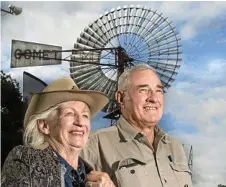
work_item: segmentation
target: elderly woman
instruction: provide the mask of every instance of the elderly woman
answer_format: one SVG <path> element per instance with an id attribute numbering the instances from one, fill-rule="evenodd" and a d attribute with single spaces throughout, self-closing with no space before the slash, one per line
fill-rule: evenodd
<path id="1" fill-rule="evenodd" d="M 108 103 L 108 98 L 103 94 L 99 92 L 83 90 L 79 90 L 71 78 L 63 78 L 57 80 L 48 86 L 40 93 L 34 94 L 32 97 L 25 115 L 24 122 L 24 141 L 25 145 L 15 147 L 9 154 L 4 164 L 2 172 L 2 186 L 33 187 L 56 187 L 61 186 L 72 187 L 76 186 L 77 187 L 85 186 L 85 181 L 87 173 L 89 173 L 91 169 L 78 155 L 87 142 L 90 131 L 90 120 Z M 106 179 L 106 174 L 102 175 L 101 172 L 93 173 L 90 178 L 94 181 L 100 181 Z"/>

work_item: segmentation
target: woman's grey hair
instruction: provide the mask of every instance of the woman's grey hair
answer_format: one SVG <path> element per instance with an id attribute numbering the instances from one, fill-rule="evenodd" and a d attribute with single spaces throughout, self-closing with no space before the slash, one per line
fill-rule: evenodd
<path id="1" fill-rule="evenodd" d="M 53 123 L 54 122 L 56 122 L 57 124 L 58 118 L 58 110 L 63 103 L 61 103 L 47 110 L 40 114 L 32 115 L 28 124 L 25 129 L 23 137 L 24 143 L 25 145 L 29 145 L 33 147 L 34 148 L 42 148 L 42 144 L 43 145 L 48 142 L 45 140 L 45 136 L 39 129 L 38 124 L 38 120 L 46 120 Z"/>
<path id="2" fill-rule="evenodd" d="M 155 70 L 155 69 L 150 66 L 146 64 L 139 64 L 134 66 L 128 70 L 123 72 L 120 76 L 118 80 L 118 90 L 120 91 L 124 91 L 128 89 L 129 89 L 131 82 L 130 76 L 132 72 L 136 71 L 149 70 L 153 71 L 158 77 L 158 75 Z"/>

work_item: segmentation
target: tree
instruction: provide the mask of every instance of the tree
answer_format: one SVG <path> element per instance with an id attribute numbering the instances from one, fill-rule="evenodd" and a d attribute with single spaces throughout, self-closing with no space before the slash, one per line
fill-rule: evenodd
<path id="1" fill-rule="evenodd" d="M 17 145 L 22 144 L 22 132 L 23 126 L 24 108 L 24 104 L 22 100 L 22 96 L 19 89 L 20 89 L 19 84 L 16 80 L 11 78 L 11 76 L 6 74 L 2 71 L 1 72 L 1 144 L 2 142 L 1 151 L 1 159 L 2 157 L 1 166 L 2 166 L 6 157 L 11 149 Z"/>

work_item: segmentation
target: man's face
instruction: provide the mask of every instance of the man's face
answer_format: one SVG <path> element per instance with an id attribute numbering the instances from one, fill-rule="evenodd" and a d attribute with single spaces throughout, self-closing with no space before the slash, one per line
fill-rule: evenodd
<path id="1" fill-rule="evenodd" d="M 82 149 L 85 145 L 87 142 L 90 131 L 90 112 L 88 107 L 84 102 L 76 101 L 70 101 L 60 107 L 60 114 L 57 126 L 52 126 L 52 128 L 50 132 L 51 135 L 65 147 L 69 147 L 78 149 Z"/>
<path id="2" fill-rule="evenodd" d="M 156 74 L 151 70 L 139 70 L 132 72 L 130 77 L 131 83 L 128 90 L 124 92 L 123 104 L 121 106 L 122 112 L 127 119 L 139 127 L 150 127 L 154 126 L 158 123 L 162 116 L 163 112 L 164 99 L 163 98 L 163 88 L 160 80 Z"/>

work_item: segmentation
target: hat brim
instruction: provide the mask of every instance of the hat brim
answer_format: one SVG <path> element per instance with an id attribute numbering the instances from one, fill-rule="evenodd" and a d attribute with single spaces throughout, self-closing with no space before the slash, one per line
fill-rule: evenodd
<path id="1" fill-rule="evenodd" d="M 45 92 L 34 94 L 31 99 L 26 112 L 25 115 L 24 122 L 24 126 L 28 125 L 29 120 L 32 115 L 39 114 L 58 104 L 69 101 L 81 101 L 87 104 L 90 110 L 91 114 L 91 119 L 99 112 L 100 112 L 108 102 L 109 100 L 103 93 L 95 91 L 83 90 L 65 90 L 63 91 L 59 91 Z"/>

